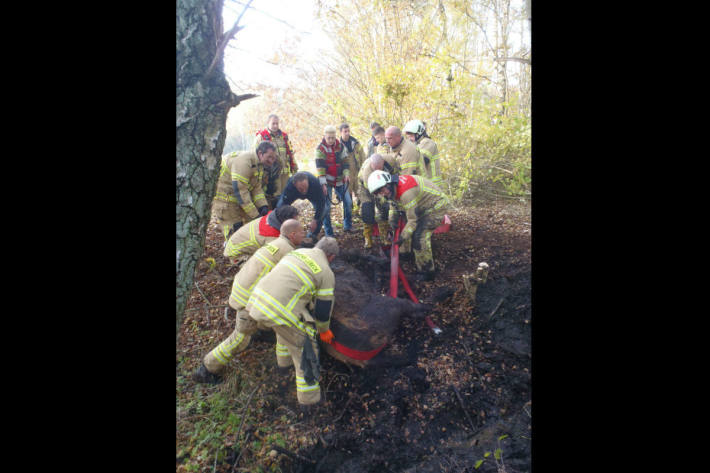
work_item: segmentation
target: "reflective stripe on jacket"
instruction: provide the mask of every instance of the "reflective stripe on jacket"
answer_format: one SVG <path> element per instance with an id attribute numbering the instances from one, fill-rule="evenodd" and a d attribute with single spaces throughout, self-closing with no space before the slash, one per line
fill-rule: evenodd
<path id="1" fill-rule="evenodd" d="M 422 175 L 424 168 L 420 153 L 415 144 L 405 137 L 402 137 L 402 140 L 400 144 L 392 149 L 391 153 L 394 154 L 402 173 L 409 175 Z"/>
<path id="2" fill-rule="evenodd" d="M 263 188 L 264 184 L 264 169 L 255 152 L 246 151 L 240 153 L 234 152 L 222 158 L 221 167 L 214 199 L 235 203 L 243 209 L 250 218 L 258 217 L 257 208 L 268 205 L 265 199 Z M 232 181 L 236 181 L 240 196 L 235 196 Z"/>
<path id="3" fill-rule="evenodd" d="M 396 193 L 393 200 L 398 210 L 406 212 L 407 222 L 401 233 L 401 237 L 405 239 L 409 238 L 417 227 L 417 219 L 434 211 L 442 209 L 447 211 L 450 207 L 449 201 L 445 194 L 430 180 L 422 176 L 400 175 L 398 181 L 396 188 Z M 389 222 L 393 229 L 397 222 L 397 212 L 390 212 Z"/>
<path id="4" fill-rule="evenodd" d="M 264 225 L 269 215 L 272 211 L 267 215 L 254 219 L 247 224 L 242 226 L 235 232 L 231 235 L 226 244 L 223 255 L 233 260 L 241 255 L 251 255 L 259 248 L 275 239 L 279 236 L 280 232 L 272 227 L 268 226 L 269 231 L 260 230 L 260 227 Z"/>
<path id="5" fill-rule="evenodd" d="M 442 181 L 438 152 L 438 148 L 435 142 L 430 138 L 423 136 L 417 144 L 417 147 L 422 157 L 426 171 L 426 177 L 430 179 L 435 184 L 439 185 Z M 424 156 L 428 159 L 429 163 L 427 164 Z"/>
<path id="6" fill-rule="evenodd" d="M 237 310 L 246 306 L 253 290 L 255 285 L 287 254 L 296 248 L 289 239 L 282 235 L 274 239 L 257 250 L 247 261 L 235 276 L 229 301 L 230 306 Z"/>
<path id="7" fill-rule="evenodd" d="M 329 329 L 331 311 L 328 320 L 322 322 L 314 320 L 310 311 L 315 305 L 316 300 L 333 301 L 335 279 L 324 252 L 317 248 L 294 250 L 281 259 L 273 269 L 257 283 L 252 292 L 246 307 L 251 317 L 268 325 L 287 325 L 315 337 L 314 323 L 318 333 L 323 333 Z"/>

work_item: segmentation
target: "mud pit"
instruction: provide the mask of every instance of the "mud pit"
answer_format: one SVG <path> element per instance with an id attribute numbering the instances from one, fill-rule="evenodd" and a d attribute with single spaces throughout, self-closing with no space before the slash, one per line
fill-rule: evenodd
<path id="1" fill-rule="evenodd" d="M 506 472 L 530 472 L 530 394 L 530 205 L 489 204 L 463 208 L 451 213 L 454 224 L 452 232 L 433 236 L 433 247 L 438 273 L 436 282 L 411 285 L 420 302 L 430 302 L 440 290 L 453 289 L 453 296 L 435 305 L 429 315 L 444 332 L 436 336 L 421 318 L 402 317 L 388 345 L 374 358 L 380 361 L 364 368 L 350 367 L 323 353 L 320 384 L 325 398 L 322 408 L 305 420 L 296 407 L 293 373 L 280 378 L 274 367 L 273 342 L 268 336 L 254 341 L 248 350 L 238 356 L 223 387 L 194 386 L 187 378 L 190 371 L 199 365 L 201 357 L 233 329 L 217 310 L 199 310 L 186 314 L 185 327 L 200 326 L 204 335 L 198 336 L 184 328 L 178 342 L 178 379 L 186 380 L 182 386 L 188 392 L 232 392 L 243 401 L 235 402 L 234 412 L 243 412 L 245 391 L 236 391 L 235 384 L 250 379 L 264 384 L 251 406 L 255 418 L 245 423 L 239 439 L 224 435 L 223 454 L 216 463 L 215 471 L 231 471 L 234 461 L 241 455 L 236 471 L 254 471 L 255 464 L 267 471 L 298 472 L 497 472 L 494 451 L 499 447 Z M 225 280 L 202 267 L 198 271 L 197 282 L 212 301 L 224 301 L 235 269 L 222 271 Z M 473 307 L 462 284 L 462 274 L 471 273 L 482 260 L 490 265 L 487 282 L 479 287 Z M 268 442 L 243 444 L 246 434 L 264 440 L 264 425 L 282 434 L 289 454 L 272 451 Z M 362 248 L 361 232 L 346 234 L 336 232 L 341 248 Z M 209 233 L 205 257 L 212 256 L 223 266 L 214 230 Z M 196 290 L 188 308 L 206 304 Z M 406 275 L 415 271 L 411 261 L 400 261 Z M 178 449 L 187 442 L 178 425 Z M 177 459 L 177 471 L 184 471 L 185 457 Z M 381 294 L 386 293 L 389 277 L 382 279 Z M 214 450 L 204 467 L 213 468 Z M 407 297 L 400 284 L 399 297 Z M 361 229 L 361 222 L 356 218 L 356 229 Z"/>

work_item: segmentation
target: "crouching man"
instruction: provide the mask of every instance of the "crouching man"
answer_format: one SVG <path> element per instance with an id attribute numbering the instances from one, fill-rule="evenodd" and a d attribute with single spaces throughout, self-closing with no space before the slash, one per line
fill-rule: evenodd
<path id="1" fill-rule="evenodd" d="M 338 255 L 339 249 L 336 239 L 324 236 L 313 248 L 297 249 L 284 256 L 268 275 L 260 280 L 253 289 L 246 308 L 252 318 L 262 326 L 271 327 L 276 334 L 277 344 L 285 346 L 288 354 L 277 358 L 280 367 L 294 365 L 296 377 L 296 391 L 298 403 L 303 407 L 319 403 L 321 399 L 319 380 L 319 348 L 316 336 L 326 343 L 332 343 L 333 335 L 329 328 L 334 299 L 335 278 L 329 263 Z"/>
<path id="2" fill-rule="evenodd" d="M 236 328 L 229 336 L 203 358 L 203 363 L 193 375 L 193 380 L 204 383 L 217 383 L 221 381 L 223 371 L 236 354 L 246 349 L 250 342 L 252 336 L 258 328 L 258 323 L 249 316 L 248 312 L 245 308 L 254 287 L 284 256 L 300 245 L 305 235 L 305 231 L 301 223 L 295 219 L 288 219 L 281 226 L 279 237 L 265 244 L 254 253 L 235 276 L 229 301 L 229 305 L 237 311 Z M 286 352 L 286 346 L 277 344 L 276 348 L 277 360 Z"/>

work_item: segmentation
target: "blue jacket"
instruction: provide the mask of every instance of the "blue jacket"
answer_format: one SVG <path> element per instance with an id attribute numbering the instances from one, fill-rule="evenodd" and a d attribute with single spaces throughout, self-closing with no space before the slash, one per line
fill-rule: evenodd
<path id="1" fill-rule="evenodd" d="M 324 215 L 326 201 L 326 197 L 323 193 L 322 186 L 317 177 L 310 173 L 304 171 L 308 176 L 308 190 L 306 194 L 301 194 L 295 186 L 293 182 L 293 177 L 289 178 L 286 186 L 282 192 L 275 208 L 277 208 L 283 205 L 290 205 L 295 201 L 299 199 L 306 199 L 310 201 L 313 206 L 315 213 L 315 219 L 320 222 Z"/>

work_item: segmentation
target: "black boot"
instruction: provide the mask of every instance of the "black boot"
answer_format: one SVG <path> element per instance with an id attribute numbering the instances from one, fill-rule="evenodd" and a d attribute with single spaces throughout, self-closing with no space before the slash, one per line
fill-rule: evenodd
<path id="1" fill-rule="evenodd" d="M 399 256 L 400 261 L 407 262 L 414 262 L 414 254 L 411 252 L 407 252 L 405 253 L 401 252 L 400 251 Z"/>
<path id="2" fill-rule="evenodd" d="M 435 277 L 434 271 L 424 271 L 422 272 L 417 272 L 409 279 L 413 281 L 424 282 L 434 281 L 434 275 Z"/>
<path id="3" fill-rule="evenodd" d="M 223 381 L 223 377 L 220 375 L 212 373 L 205 367 L 203 362 L 200 367 L 192 375 L 192 380 L 199 383 L 218 384 Z"/>

